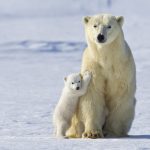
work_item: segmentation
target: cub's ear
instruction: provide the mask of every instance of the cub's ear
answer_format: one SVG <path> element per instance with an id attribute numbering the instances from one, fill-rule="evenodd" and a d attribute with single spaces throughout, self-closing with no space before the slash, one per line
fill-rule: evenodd
<path id="1" fill-rule="evenodd" d="M 116 19 L 120 26 L 123 26 L 124 21 L 124 17 L 122 16 L 116 16 Z"/>
<path id="2" fill-rule="evenodd" d="M 90 16 L 87 16 L 83 18 L 85 24 L 87 24 L 91 18 Z"/>
<path id="3" fill-rule="evenodd" d="M 79 74 L 81 78 L 82 80 L 83 78 L 83 77 L 81 73 Z"/>
<path id="4" fill-rule="evenodd" d="M 64 82 L 68 81 L 67 80 L 67 77 L 64 77 Z"/>

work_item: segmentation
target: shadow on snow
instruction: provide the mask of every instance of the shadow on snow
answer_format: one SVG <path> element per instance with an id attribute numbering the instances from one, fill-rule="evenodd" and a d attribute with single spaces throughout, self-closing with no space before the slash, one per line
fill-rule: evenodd
<path id="1" fill-rule="evenodd" d="M 55 41 L 54 42 L 50 41 L 34 41 L 24 40 L 26 41 L 10 42 L 0 44 L 0 51 L 6 52 L 21 51 L 27 51 L 44 52 L 63 52 L 74 51 L 83 50 L 85 48 L 86 44 L 82 42 L 77 42 Z"/>

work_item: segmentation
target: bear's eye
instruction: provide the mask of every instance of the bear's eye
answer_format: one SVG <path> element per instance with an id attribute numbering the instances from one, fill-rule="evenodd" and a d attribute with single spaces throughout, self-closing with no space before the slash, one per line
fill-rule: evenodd
<path id="1" fill-rule="evenodd" d="M 111 29 L 111 25 L 108 25 L 107 28 L 110 29 Z"/>
<path id="2" fill-rule="evenodd" d="M 80 83 L 80 81 L 77 82 Z"/>
<path id="3" fill-rule="evenodd" d="M 74 84 L 74 82 L 71 83 Z"/>
<path id="4" fill-rule="evenodd" d="M 95 28 L 98 26 L 96 25 L 92 26 Z"/>

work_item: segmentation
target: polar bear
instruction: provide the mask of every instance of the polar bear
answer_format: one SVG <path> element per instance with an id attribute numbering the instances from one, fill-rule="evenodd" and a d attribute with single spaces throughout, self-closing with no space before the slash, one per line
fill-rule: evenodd
<path id="1" fill-rule="evenodd" d="M 88 45 L 83 54 L 81 69 L 81 74 L 86 70 L 92 71 L 92 79 L 90 83 L 86 94 L 81 97 L 76 111 L 74 116 L 72 120 L 72 124 L 68 132 L 68 136 L 74 137 L 97 138 L 101 137 L 101 131 L 106 135 L 104 136 L 113 137 L 119 137 L 126 136 L 132 124 L 134 118 L 135 110 L 135 105 L 136 101 L 135 97 L 136 85 L 136 72 L 135 63 L 130 49 L 127 43 L 124 38 L 122 27 L 124 19 L 122 16 L 114 16 L 110 14 L 99 14 L 101 15 L 88 16 L 84 18 L 84 25 L 87 44 Z M 105 123 L 103 126 L 105 108 L 107 108 L 109 113 L 105 119 Z"/>
<path id="2" fill-rule="evenodd" d="M 81 75 L 82 74 L 76 73 L 70 74 L 69 76 L 64 78 L 65 82 L 65 86 L 64 87 L 59 101 L 56 107 L 54 112 L 53 119 L 54 125 L 56 129 L 55 128 L 56 136 L 59 137 L 65 137 L 66 132 L 70 125 L 71 120 L 76 108 L 78 101 L 79 97 L 85 94 L 87 90 L 88 85 L 91 79 L 91 73 L 87 71 L 83 74 L 83 78 Z"/>

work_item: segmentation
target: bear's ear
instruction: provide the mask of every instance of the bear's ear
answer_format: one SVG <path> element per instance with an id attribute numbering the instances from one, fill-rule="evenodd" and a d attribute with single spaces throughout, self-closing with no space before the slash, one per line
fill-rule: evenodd
<path id="1" fill-rule="evenodd" d="M 68 81 L 67 80 L 67 77 L 64 77 L 64 82 Z"/>
<path id="2" fill-rule="evenodd" d="M 120 26 L 122 26 L 124 22 L 124 17 L 122 16 L 117 16 L 116 19 Z"/>
<path id="3" fill-rule="evenodd" d="M 85 24 L 87 24 L 89 21 L 91 17 L 89 16 L 87 16 L 83 18 Z"/>

